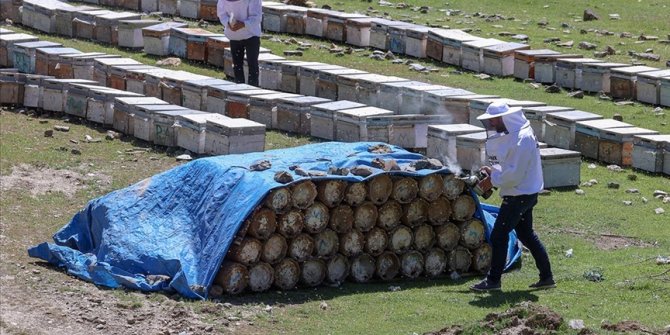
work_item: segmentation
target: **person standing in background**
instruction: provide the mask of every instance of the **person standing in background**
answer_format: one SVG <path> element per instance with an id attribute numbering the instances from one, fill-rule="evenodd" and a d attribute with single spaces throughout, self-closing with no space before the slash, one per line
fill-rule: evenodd
<path id="1" fill-rule="evenodd" d="M 224 26 L 224 34 L 230 41 L 234 69 L 235 83 L 245 83 L 244 72 L 244 57 L 246 52 L 247 63 L 248 67 L 248 77 L 247 84 L 254 86 L 258 86 L 259 71 L 258 58 L 260 50 L 260 43 L 262 12 L 262 4 L 261 0 L 218 0 L 217 7 L 217 14 L 221 22 Z"/>

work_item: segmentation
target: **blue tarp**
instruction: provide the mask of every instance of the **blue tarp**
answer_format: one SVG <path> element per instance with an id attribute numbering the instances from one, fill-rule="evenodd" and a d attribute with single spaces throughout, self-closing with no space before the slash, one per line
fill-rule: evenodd
<path id="1" fill-rule="evenodd" d="M 332 167 L 352 168 L 361 165 L 371 167 L 372 158 L 395 159 L 401 168 L 425 157 L 391 145 L 391 152 L 378 154 L 369 152 L 370 146 L 380 144 L 367 142 L 351 143 L 328 142 L 300 147 L 239 155 L 230 155 L 197 159 L 91 201 L 53 236 L 55 243 L 43 243 L 28 249 L 29 255 L 66 268 L 68 273 L 102 286 L 114 288 L 121 286 L 145 291 L 174 290 L 189 298 L 205 298 L 222 261 L 234 237 L 247 217 L 271 189 L 285 185 L 274 181 L 275 171 L 289 171 L 289 166 L 298 165 L 305 170 L 327 171 Z M 496 213 L 496 207 L 486 207 L 484 212 L 478 201 L 476 217 L 484 219 L 487 224 L 487 241 Z M 512 235 L 508 256 L 508 267 L 520 257 L 520 251 Z M 434 173 L 451 173 L 444 167 L 440 170 L 421 170 L 414 172 L 396 171 L 397 174 L 419 176 Z M 262 171 L 250 171 L 249 166 L 260 160 L 268 160 L 273 164 L 270 169 Z M 345 176 L 310 177 L 314 179 L 335 178 L 351 181 L 361 181 L 367 179 L 350 174 Z M 291 172 L 295 182 L 305 179 Z M 385 171 L 373 168 L 375 172 L 370 178 Z"/>

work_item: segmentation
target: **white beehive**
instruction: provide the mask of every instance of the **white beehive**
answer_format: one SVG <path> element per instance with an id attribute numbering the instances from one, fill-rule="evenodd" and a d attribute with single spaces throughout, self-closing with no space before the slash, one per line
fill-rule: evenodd
<path id="1" fill-rule="evenodd" d="M 464 69 L 476 72 L 483 72 L 484 67 L 483 50 L 486 47 L 490 47 L 499 44 L 503 44 L 506 42 L 496 39 L 480 39 L 478 40 L 468 41 L 461 43 L 462 54 L 462 58 L 461 65 Z"/>
<path id="2" fill-rule="evenodd" d="M 535 61 L 536 57 L 546 55 L 556 55 L 560 54 L 559 52 L 547 49 L 536 49 L 534 50 L 518 50 L 514 52 L 514 77 L 522 80 L 530 78 L 531 79 L 535 79 Z"/>
<path id="3" fill-rule="evenodd" d="M 178 123 L 177 130 L 177 146 L 185 149 L 197 154 L 205 154 L 206 132 L 206 126 L 208 121 L 213 121 L 219 119 L 227 119 L 227 117 L 223 115 L 214 113 L 205 113 L 201 114 L 193 114 L 179 115 L 176 122 Z"/>
<path id="4" fill-rule="evenodd" d="M 167 22 L 142 28 L 142 33 L 144 41 L 144 52 L 151 55 L 164 56 L 169 54 L 169 49 L 170 33 L 172 28 L 180 28 L 189 26 L 185 23 L 179 22 Z"/>
<path id="5" fill-rule="evenodd" d="M 406 53 L 406 40 L 407 30 L 411 28 L 418 28 L 419 26 L 414 24 L 408 23 L 403 24 L 397 24 L 391 25 L 387 28 L 388 36 L 388 50 L 397 55 L 401 55 Z"/>
<path id="6" fill-rule="evenodd" d="M 55 11 L 55 33 L 61 35 L 69 37 L 73 37 L 73 27 L 72 20 L 77 17 L 77 13 L 96 10 L 100 9 L 95 7 L 89 6 L 77 6 L 75 7 L 67 7 L 57 8 Z"/>
<path id="7" fill-rule="evenodd" d="M 169 103 L 179 105 L 183 105 L 182 84 L 187 81 L 200 80 L 215 79 L 207 76 L 199 75 L 184 71 L 179 71 L 170 74 L 166 74 L 161 80 L 160 86 L 162 99 Z"/>
<path id="8" fill-rule="evenodd" d="M 157 12 L 159 11 L 158 0 L 141 0 L 141 11 L 146 13 Z"/>
<path id="9" fill-rule="evenodd" d="M 208 119 L 206 123 L 205 148 L 205 153 L 212 155 L 239 154 L 251 152 L 257 152 L 264 151 L 265 141 L 265 125 L 250 120 L 238 118 L 218 118 L 214 119 Z"/>
<path id="10" fill-rule="evenodd" d="M 327 15 L 326 21 L 326 25 L 324 37 L 330 40 L 333 40 L 339 42 L 345 42 L 347 38 L 347 32 L 345 23 L 347 19 L 360 18 L 367 18 L 367 16 L 359 14 L 333 11 L 330 11 Z"/>
<path id="11" fill-rule="evenodd" d="M 659 93 L 659 103 L 660 105 L 670 107 L 670 76 L 666 77 L 660 78 Z"/>
<path id="12" fill-rule="evenodd" d="M 211 78 L 209 79 L 205 79 L 187 80 L 182 83 L 182 105 L 187 108 L 201 111 L 207 109 L 207 90 L 209 86 L 220 85 L 232 85 L 234 83 L 220 79 Z"/>
<path id="13" fill-rule="evenodd" d="M 543 175 L 544 188 L 571 187 L 577 187 L 580 183 L 580 172 L 581 158 L 579 152 L 557 148 L 541 148 L 540 153 Z"/>
<path id="14" fill-rule="evenodd" d="M 291 6 L 286 6 L 287 10 L 285 15 L 286 19 L 286 24 L 285 31 L 290 34 L 305 35 L 305 24 L 306 15 L 308 8 L 300 6 L 296 6 L 290 5 Z"/>
<path id="15" fill-rule="evenodd" d="M 280 130 L 286 131 L 303 135 L 309 135 L 311 132 L 311 113 L 310 115 L 311 106 L 332 101 L 327 99 L 309 96 L 300 96 L 302 97 L 288 98 L 284 98 L 278 99 L 277 110 L 277 123 L 276 128 Z"/>
<path id="16" fill-rule="evenodd" d="M 263 4 L 262 29 L 270 32 L 281 33 L 286 32 L 286 22 L 287 24 L 286 14 L 288 11 L 288 5 L 281 4 L 277 3 L 271 3 L 271 5 Z"/>
<path id="17" fill-rule="evenodd" d="M 580 89 L 586 92 L 601 92 L 610 93 L 610 70 L 614 68 L 628 66 L 625 64 L 619 63 L 598 62 L 594 63 L 586 63 L 582 64 L 581 81 Z"/>
<path id="18" fill-rule="evenodd" d="M 449 121 L 446 123 L 467 123 L 469 119 L 467 111 L 459 113 L 455 110 L 451 109 L 449 105 L 450 98 L 456 96 L 465 96 L 474 94 L 474 93 L 466 90 L 453 88 L 435 91 L 430 91 L 424 92 L 423 102 L 421 112 L 421 114 L 430 115 L 436 115 L 449 116 Z"/>
<path id="19" fill-rule="evenodd" d="M 163 100 L 162 93 L 162 89 L 161 84 L 164 77 L 169 75 L 173 75 L 181 71 L 166 69 L 161 69 L 164 71 L 151 71 L 144 74 L 144 93 L 146 96 L 159 98 Z"/>
<path id="20" fill-rule="evenodd" d="M 546 55 L 539 55 L 535 57 L 535 81 L 540 83 L 547 84 L 552 84 L 556 82 L 556 63 L 559 58 L 582 58 L 582 55 L 572 54 L 548 54 Z"/>
<path id="21" fill-rule="evenodd" d="M 557 106 L 539 106 L 535 107 L 527 107 L 523 108 L 523 112 L 529 121 L 531 126 L 538 141 L 544 141 L 545 132 L 546 126 L 546 115 L 549 113 L 561 112 L 574 110 L 573 108 Z"/>
<path id="22" fill-rule="evenodd" d="M 153 115 L 153 124 L 154 128 L 153 133 L 153 143 L 159 145 L 169 147 L 173 147 L 177 146 L 177 131 L 178 127 L 175 125 L 177 118 L 181 115 L 186 115 L 203 114 L 204 112 L 188 109 L 183 109 L 168 110 L 157 110 Z"/>
<path id="23" fill-rule="evenodd" d="M 595 120 L 580 121 L 576 122 L 575 131 L 574 150 L 581 152 L 586 158 L 598 159 L 598 151 L 600 135 L 603 130 L 615 128 L 632 127 L 633 125 L 623 122 L 611 119 L 599 119 Z"/>
<path id="24" fill-rule="evenodd" d="M 107 58 L 119 58 L 119 56 L 95 52 L 87 53 L 65 55 L 61 55 L 62 62 L 60 65 L 62 73 L 72 78 L 84 79 L 89 80 L 94 80 L 94 68 L 96 59 Z"/>
<path id="25" fill-rule="evenodd" d="M 46 78 L 53 78 L 39 75 L 26 75 L 25 80 L 24 88 L 24 92 L 23 107 L 31 107 L 35 108 L 39 107 L 40 98 L 40 88 L 43 86 L 42 81 Z"/>
<path id="26" fill-rule="evenodd" d="M 481 166 L 488 165 L 485 149 L 486 136 L 486 132 L 478 132 L 459 135 L 456 136 L 456 146 L 457 164 L 461 166 L 463 169 L 471 171 L 478 171 Z"/>
<path id="27" fill-rule="evenodd" d="M 160 21 L 154 20 L 120 20 L 118 23 L 118 46 L 122 47 L 131 48 L 144 48 L 144 38 L 142 33 L 142 29 L 149 26 L 155 25 L 160 23 Z"/>
<path id="28" fill-rule="evenodd" d="M 108 14 L 96 16 L 96 25 L 94 30 L 95 34 L 95 39 L 100 42 L 114 45 L 118 45 L 118 31 L 119 21 L 124 20 L 141 20 L 141 14 L 126 12 L 114 12 Z"/>
<path id="29" fill-rule="evenodd" d="M 365 105 L 360 103 L 344 100 L 336 101 L 312 105 L 310 113 L 311 117 L 310 135 L 314 137 L 330 140 L 334 140 L 336 134 L 337 116 L 337 112 L 340 111 L 349 109 L 365 107 Z"/>
<path id="30" fill-rule="evenodd" d="M 158 11 L 168 15 L 175 16 L 179 15 L 179 4 L 180 0 L 158 0 Z"/>
<path id="31" fill-rule="evenodd" d="M 126 80 L 127 76 L 131 71 L 138 70 L 149 70 L 154 69 L 157 67 L 141 64 L 133 64 L 131 65 L 114 65 L 110 66 L 108 78 L 108 87 L 123 90 L 127 90 Z"/>
<path id="32" fill-rule="evenodd" d="M 428 138 L 428 126 L 432 124 L 442 124 L 446 122 L 448 117 L 437 115 L 429 115 L 409 114 L 407 115 L 392 115 L 372 116 L 367 118 L 367 133 L 369 141 L 380 141 L 410 149 L 426 149 Z"/>
<path id="33" fill-rule="evenodd" d="M 140 94 L 147 95 L 145 89 L 145 80 L 149 74 L 156 74 L 156 76 L 162 73 L 168 73 L 172 71 L 168 69 L 154 67 L 152 68 L 136 68 L 128 70 L 126 74 L 126 88 L 128 91 Z"/>
<path id="34" fill-rule="evenodd" d="M 228 92 L 226 99 L 226 111 L 225 115 L 232 118 L 242 118 L 249 119 L 250 105 L 250 101 L 252 97 L 270 94 L 280 93 L 275 91 L 262 89 L 256 89 L 254 90 L 237 90 Z"/>
<path id="35" fill-rule="evenodd" d="M 389 19 L 374 18 L 371 22 L 369 46 L 377 49 L 384 50 L 388 50 L 389 37 L 388 32 L 389 25 L 402 24 L 397 21 L 387 20 Z"/>
<path id="36" fill-rule="evenodd" d="M 132 116 L 137 111 L 136 106 L 141 105 L 147 105 L 151 104 L 158 105 L 166 105 L 169 103 L 154 97 L 121 97 L 114 99 L 113 129 L 125 134 L 130 135 L 134 134 L 134 122 L 131 123 Z"/>
<path id="37" fill-rule="evenodd" d="M 418 58 L 426 58 L 426 53 L 428 33 L 430 29 L 424 26 L 413 26 L 408 28 L 405 32 L 405 55 L 412 56 Z"/>
<path id="38" fill-rule="evenodd" d="M 305 33 L 312 36 L 319 37 L 325 37 L 327 22 L 328 14 L 332 11 L 325 9 L 311 8 L 306 12 L 305 24 Z"/>
<path id="39" fill-rule="evenodd" d="M 183 17 L 193 19 L 199 19 L 200 0 L 179 0 L 178 7 L 179 5 L 178 11 L 180 16 Z"/>
<path id="40" fill-rule="evenodd" d="M 284 92 L 293 93 L 300 93 L 300 81 L 298 75 L 299 68 L 303 66 L 310 65 L 322 64 L 323 63 L 311 62 L 285 62 L 281 64 L 281 79 L 280 90 Z"/>
<path id="41" fill-rule="evenodd" d="M 111 14 L 114 12 L 107 10 L 90 10 L 92 11 L 78 12 L 75 17 L 72 21 L 72 33 L 73 37 L 82 39 L 91 40 L 95 39 L 95 35 L 96 21 L 97 17 L 104 15 Z"/>
<path id="42" fill-rule="evenodd" d="M 442 61 L 448 64 L 458 66 L 462 66 L 463 54 L 463 43 L 478 40 L 482 40 L 483 38 L 475 36 L 459 30 L 446 30 L 442 34 L 438 34 L 443 46 L 442 55 Z"/>
<path id="43" fill-rule="evenodd" d="M 174 27 L 171 29 L 168 47 L 169 53 L 178 57 L 203 62 L 207 60 L 207 39 L 210 37 L 220 37 L 224 35 L 218 34 L 199 28 Z"/>
<path id="44" fill-rule="evenodd" d="M 546 124 L 544 137 L 544 141 L 547 145 L 569 150 L 574 150 L 574 145 L 576 122 L 591 120 L 602 119 L 603 117 L 597 114 L 576 110 L 572 111 L 546 113 Z"/>
<path id="45" fill-rule="evenodd" d="M 456 123 L 454 124 L 441 124 L 429 125 L 427 131 L 427 142 L 426 155 L 429 157 L 438 159 L 446 165 L 450 167 L 457 163 L 457 157 L 456 136 L 466 134 L 485 131 L 483 128 L 464 123 Z"/>
<path id="46" fill-rule="evenodd" d="M 58 79 L 54 78 L 52 79 L 44 79 L 42 82 L 40 99 L 41 101 L 40 106 L 47 111 L 60 112 L 64 111 L 68 91 L 72 84 L 80 84 L 95 85 L 95 82 L 87 80 L 75 79 Z"/>
<path id="47" fill-rule="evenodd" d="M 635 99 L 637 90 L 636 89 L 637 80 L 639 75 L 645 72 L 657 71 L 660 69 L 646 66 L 631 66 L 627 67 L 621 67 L 610 69 L 610 93 L 613 99 Z"/>
<path id="48" fill-rule="evenodd" d="M 220 68 L 225 68 L 225 60 L 224 62 L 226 48 L 230 48 L 230 41 L 227 37 L 223 36 L 207 36 L 207 63 Z"/>
<path id="49" fill-rule="evenodd" d="M 299 79 L 299 92 L 301 95 L 314 96 L 316 95 L 316 84 L 319 73 L 323 70 L 328 70 L 345 69 L 344 67 L 335 65 L 323 64 L 317 64 L 315 65 L 307 65 L 299 67 L 297 75 Z"/>
<path id="50" fill-rule="evenodd" d="M 59 56 L 67 54 L 79 54 L 82 52 L 74 48 L 56 47 L 49 47 L 45 48 L 37 48 L 36 53 L 35 72 L 36 74 L 56 76 L 59 69 L 58 64 Z"/>
<path id="51" fill-rule="evenodd" d="M 357 101 L 370 106 L 380 107 L 381 103 L 380 98 L 380 91 L 382 86 L 388 84 L 392 83 L 407 82 L 407 79 L 393 76 L 388 76 L 376 74 L 363 74 L 365 75 L 360 75 L 355 79 L 358 81 L 357 88 Z"/>
<path id="52" fill-rule="evenodd" d="M 111 67 L 119 65 L 145 65 L 135 60 L 130 58 L 95 58 L 93 68 L 94 66 L 93 80 L 97 81 L 99 85 L 104 86 L 111 86 L 110 78 L 111 74 Z"/>
<path id="53" fill-rule="evenodd" d="M 62 44 L 53 42 L 43 41 L 33 41 L 29 42 L 15 43 L 11 49 L 11 56 L 8 56 L 8 59 L 12 59 L 12 66 L 22 73 L 35 73 L 36 53 L 36 48 L 53 47 L 61 47 Z"/>
<path id="54" fill-rule="evenodd" d="M 277 104 L 279 99 L 299 97 L 300 95 L 289 93 L 276 93 L 274 94 L 267 94 L 256 96 L 252 96 L 250 100 L 249 113 L 249 119 L 256 122 L 266 125 L 267 128 L 274 129 L 277 127 Z"/>
<path id="55" fill-rule="evenodd" d="M 215 113 L 225 115 L 226 111 L 226 103 L 227 93 L 231 91 L 242 90 L 256 90 L 259 88 L 244 84 L 224 84 L 220 85 L 212 85 L 207 87 L 207 113 Z"/>
<path id="56" fill-rule="evenodd" d="M 636 127 L 622 127 L 620 128 L 612 128 L 600 130 L 599 141 L 598 159 L 603 162 L 610 164 L 615 164 L 621 166 L 632 166 L 633 142 L 634 136 L 639 135 L 656 135 L 660 132 L 648 129 Z"/>
<path id="57" fill-rule="evenodd" d="M 423 98 L 426 92 L 433 91 L 438 91 L 442 90 L 449 89 L 449 87 L 441 85 L 427 85 L 423 86 L 412 86 L 404 87 L 402 91 L 401 103 L 398 114 L 420 114 L 422 110 L 423 102 Z"/>
<path id="58" fill-rule="evenodd" d="M 370 46 L 370 34 L 373 18 L 350 18 L 345 21 L 347 34 L 346 39 L 346 43 L 352 45 L 360 47 L 366 47 Z"/>
<path id="59" fill-rule="evenodd" d="M 406 88 L 412 86 L 430 86 L 430 84 L 418 81 L 401 81 L 397 82 L 384 83 L 380 85 L 379 92 L 379 107 L 385 109 L 391 110 L 397 113 L 399 112 L 402 104 L 402 96 Z"/>
<path id="60" fill-rule="evenodd" d="M 601 60 L 586 58 L 559 58 L 556 62 L 556 68 L 555 72 L 557 85 L 563 88 L 570 89 L 575 89 L 581 87 L 582 67 L 584 64 L 601 63 Z"/>
<path id="61" fill-rule="evenodd" d="M 107 88 L 101 87 L 88 89 L 88 98 L 86 102 L 86 119 L 104 126 L 109 127 L 113 126 L 114 108 L 113 110 L 114 100 L 117 97 L 142 97 L 141 95 L 134 93 L 121 90 Z"/>
<path id="62" fill-rule="evenodd" d="M 374 107 L 361 107 L 359 108 L 349 109 L 338 111 L 336 113 L 336 132 L 335 139 L 338 141 L 347 142 L 366 141 L 370 140 L 368 136 L 367 119 L 370 117 L 388 115 L 393 115 L 392 111 Z"/>
<path id="63" fill-rule="evenodd" d="M 670 152 L 665 152 L 664 148 L 670 144 L 670 135 L 635 135 L 633 138 L 632 167 L 653 173 L 664 172 L 664 160 L 667 160 L 666 156 L 670 155 Z"/>
<path id="64" fill-rule="evenodd" d="M 508 43 L 498 44 L 486 47 L 483 48 L 483 72 L 491 75 L 502 76 L 510 76 L 514 74 L 514 52 L 522 50 L 526 50 L 530 48 L 530 45 L 512 42 Z"/>
<path id="65" fill-rule="evenodd" d="M 268 59 L 269 60 L 259 60 L 259 86 L 264 89 L 279 90 L 281 89 L 282 77 L 282 63 L 295 63 L 296 61 L 287 60 L 283 59 L 272 60 Z"/>
<path id="66" fill-rule="evenodd" d="M 189 109 L 173 104 L 149 104 L 145 105 L 134 105 L 133 112 L 129 119 L 133 129 L 132 133 L 134 137 L 145 141 L 152 142 L 155 140 L 156 128 L 154 124 L 155 114 L 160 111 L 184 111 Z"/>
<path id="67" fill-rule="evenodd" d="M 87 108 L 87 103 L 91 88 L 97 89 L 101 89 L 105 87 L 95 85 L 77 84 L 72 84 L 68 90 L 67 95 L 66 101 L 63 110 L 66 114 L 78 117 L 84 119 L 86 118 Z M 41 97 L 39 102 L 43 103 L 44 101 Z M 43 89 L 42 91 L 39 93 L 43 93 Z"/>
<path id="68" fill-rule="evenodd" d="M 332 69 L 320 70 L 317 75 L 316 88 L 316 96 L 333 100 L 338 100 L 338 78 L 342 76 L 357 75 L 363 74 L 367 74 L 367 72 L 353 69 L 344 68 L 342 69 Z"/>
<path id="69" fill-rule="evenodd" d="M 639 101 L 655 105 L 660 105 L 660 94 L 661 78 L 666 77 L 670 77 L 670 69 L 666 69 L 664 70 L 645 72 L 639 74 L 637 79 L 636 90 L 636 99 Z"/>

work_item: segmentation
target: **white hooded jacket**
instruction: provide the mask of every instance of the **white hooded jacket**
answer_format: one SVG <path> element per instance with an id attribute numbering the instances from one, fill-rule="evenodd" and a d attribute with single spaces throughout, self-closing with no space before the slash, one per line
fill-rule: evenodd
<path id="1" fill-rule="evenodd" d="M 256 36 L 261 36 L 262 4 L 262 0 L 218 0 L 217 5 L 217 14 L 221 22 L 224 26 L 224 33 L 227 38 L 231 40 L 244 40 Z M 236 31 L 232 31 L 229 26 L 231 18 L 237 21 L 244 22 L 245 27 Z"/>
<path id="2" fill-rule="evenodd" d="M 521 111 L 501 116 L 508 133 L 500 133 L 488 138 L 486 144 L 486 152 L 492 169 L 491 176 L 492 185 L 498 187 L 500 196 L 510 196 L 534 194 L 542 190 L 544 186 L 539 146 L 529 122 Z"/>

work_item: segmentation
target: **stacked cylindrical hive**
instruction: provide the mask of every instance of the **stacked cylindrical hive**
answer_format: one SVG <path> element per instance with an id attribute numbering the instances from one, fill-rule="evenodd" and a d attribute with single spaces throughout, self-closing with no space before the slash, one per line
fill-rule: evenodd
<path id="1" fill-rule="evenodd" d="M 262 292 L 274 286 L 282 290 L 292 289 L 300 285 L 311 287 L 325 282 L 337 285 L 348 279 L 357 282 L 366 282 L 374 279 L 389 280 L 400 277 L 415 278 L 420 276 L 435 277 L 447 273 L 487 272 L 490 264 L 491 248 L 485 241 L 484 223 L 472 217 L 475 212 L 475 201 L 463 182 L 452 175 L 433 174 L 421 177 L 395 176 L 381 173 L 365 182 L 349 182 L 342 180 L 303 180 L 292 185 L 272 190 L 257 209 L 248 217 L 229 250 L 214 283 L 230 295 L 245 291 Z"/>

